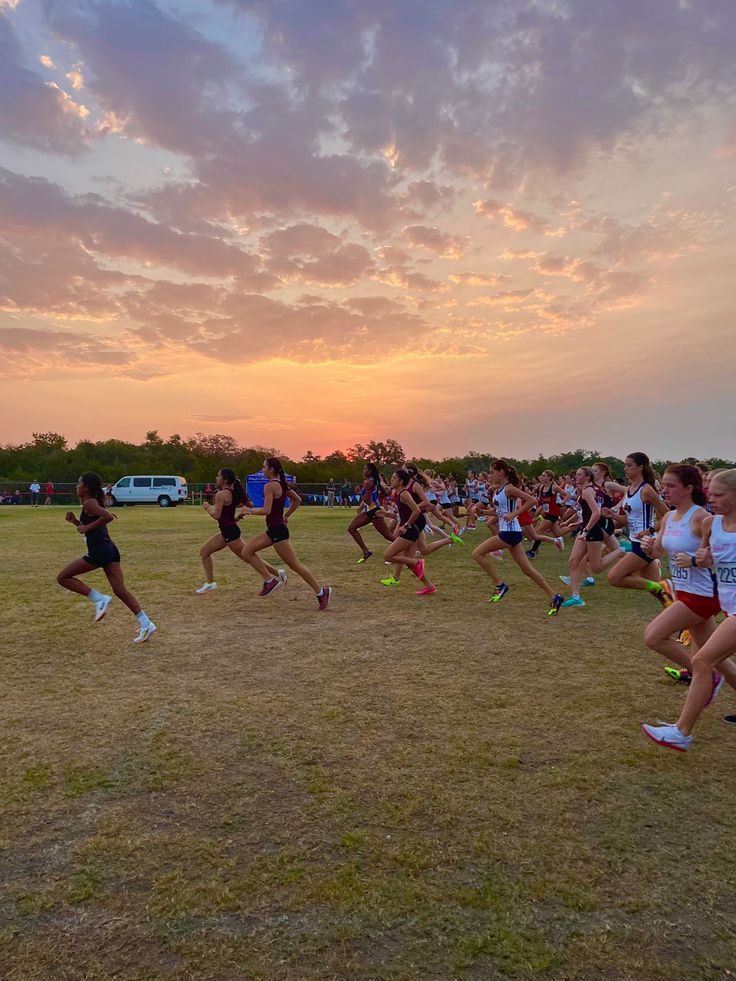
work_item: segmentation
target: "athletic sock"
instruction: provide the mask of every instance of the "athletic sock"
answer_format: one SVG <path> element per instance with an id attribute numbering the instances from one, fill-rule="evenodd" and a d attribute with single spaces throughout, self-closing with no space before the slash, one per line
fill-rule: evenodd
<path id="1" fill-rule="evenodd" d="M 540 540 L 535 540 L 532 545 L 531 547 L 531 551 L 536 555 L 538 551 L 541 544 Z"/>
<path id="2" fill-rule="evenodd" d="M 141 628 L 146 628 L 150 624 L 150 620 L 145 612 L 141 610 L 136 616 Z"/>
<path id="3" fill-rule="evenodd" d="M 96 603 L 103 599 L 103 594 L 99 593 L 96 589 L 90 589 L 90 591 L 87 596 L 87 597 L 91 602 Z"/>

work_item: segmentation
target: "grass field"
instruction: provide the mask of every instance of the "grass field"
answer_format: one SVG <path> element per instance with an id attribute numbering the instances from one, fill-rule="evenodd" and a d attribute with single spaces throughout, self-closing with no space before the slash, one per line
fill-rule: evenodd
<path id="1" fill-rule="evenodd" d="M 658 609 L 652 598 L 599 586 L 587 591 L 588 607 L 547 618 L 545 598 L 507 562 L 511 593 L 498 607 L 488 606 L 489 585 L 463 548 L 444 550 L 429 560 L 439 593 L 419 599 L 411 576 L 395 591 L 377 583 L 385 568 L 379 558 L 357 567 L 358 551 L 344 532 L 349 512 L 302 510 L 291 523 L 298 554 L 336 590 L 330 611 L 318 615 L 313 595 L 298 579 L 261 601 L 254 572 L 227 552 L 214 558 L 219 591 L 193 596 L 202 579 L 198 550 L 213 523 L 197 509 L 138 508 L 121 510 L 113 528 L 129 584 L 160 629 L 150 644 L 134 648 L 135 619 L 116 600 L 103 623 L 94 625 L 92 605 L 56 586 L 57 569 L 83 550 L 59 509 L 0 509 L 3 641 L 0 811 L 0 978 L 4 981 L 42 979 L 383 979 L 387 981 L 518 978 L 649 981 L 729 978 L 736 969 L 736 872 L 730 851 L 734 834 L 736 734 L 720 720 L 736 701 L 729 689 L 703 719 L 687 756 L 659 749 L 643 739 L 638 722 L 675 717 L 684 691 L 667 680 L 660 660 L 642 646 L 643 627 Z M 563 558 L 546 546 L 537 565 L 552 578 L 565 571 Z"/>

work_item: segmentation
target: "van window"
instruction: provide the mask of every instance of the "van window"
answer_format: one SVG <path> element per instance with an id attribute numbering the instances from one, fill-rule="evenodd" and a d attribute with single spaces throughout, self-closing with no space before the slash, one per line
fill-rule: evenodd
<path id="1" fill-rule="evenodd" d="M 133 486 L 137 488 L 151 488 L 151 477 L 133 477 Z"/>
<path id="2" fill-rule="evenodd" d="M 176 481 L 174 477 L 153 477 L 153 487 L 172 487 L 176 486 Z"/>
<path id="3" fill-rule="evenodd" d="M 130 486 L 130 477 L 126 477 L 121 479 L 117 482 L 117 486 L 122 488 L 126 488 Z"/>

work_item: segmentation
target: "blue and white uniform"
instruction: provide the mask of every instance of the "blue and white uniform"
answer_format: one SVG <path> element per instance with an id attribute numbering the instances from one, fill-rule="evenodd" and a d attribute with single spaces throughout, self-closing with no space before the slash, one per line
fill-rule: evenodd
<path id="1" fill-rule="evenodd" d="M 648 564 L 653 560 L 644 552 L 641 546 L 641 541 L 637 537 L 640 533 L 653 526 L 654 512 L 653 506 L 642 499 L 642 491 L 646 486 L 650 486 L 646 482 L 642 482 L 633 493 L 628 489 L 622 502 L 622 508 L 627 517 L 629 533 L 633 554 Z"/>
<path id="2" fill-rule="evenodd" d="M 723 515 L 714 515 L 710 535 L 710 548 L 713 556 L 716 572 L 718 595 L 722 610 L 729 616 L 736 616 L 736 532 L 728 532 L 723 527 Z"/>
<path id="3" fill-rule="evenodd" d="M 520 543 L 523 536 L 521 526 L 516 515 L 517 511 L 517 500 L 508 496 L 506 489 L 510 484 L 506 484 L 495 492 L 493 496 L 493 502 L 496 508 L 499 524 L 499 536 L 506 544 L 513 545 Z M 507 520 L 503 517 L 507 512 L 512 514 L 511 520 Z"/>

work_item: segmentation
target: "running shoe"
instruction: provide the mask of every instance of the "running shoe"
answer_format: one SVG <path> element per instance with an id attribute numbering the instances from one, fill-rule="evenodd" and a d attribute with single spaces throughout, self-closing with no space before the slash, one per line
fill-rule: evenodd
<path id="1" fill-rule="evenodd" d="M 423 596 L 432 594 L 436 592 L 436 585 L 432 585 L 416 591 L 416 596 Z"/>
<path id="2" fill-rule="evenodd" d="M 424 561 L 420 558 L 415 565 L 412 570 L 414 574 L 417 578 L 421 580 L 424 574 Z"/>
<path id="3" fill-rule="evenodd" d="M 285 569 L 277 569 L 278 575 L 284 585 L 286 585 L 288 581 L 287 573 Z"/>
<path id="4" fill-rule="evenodd" d="M 258 595 L 263 598 L 268 596 L 272 591 L 284 585 L 283 581 L 279 578 L 275 578 L 263 582 L 262 588 Z"/>
<path id="5" fill-rule="evenodd" d="M 583 580 L 582 585 L 587 587 L 591 587 L 595 586 L 596 582 L 593 576 L 588 576 Z"/>
<path id="6" fill-rule="evenodd" d="M 667 724 L 658 726 L 654 726 L 643 724 L 641 727 L 643 732 L 654 742 L 661 746 L 682 752 L 686 752 L 692 743 L 693 736 L 684 736 L 675 724 Z"/>
<path id="7" fill-rule="evenodd" d="M 491 557 L 497 561 L 502 561 L 504 557 L 504 553 L 503 549 L 499 549 L 490 553 Z"/>
<path id="8" fill-rule="evenodd" d="M 565 585 L 571 585 L 571 578 L 570 576 L 560 575 L 559 578 Z"/>
<path id="9" fill-rule="evenodd" d="M 135 644 L 146 642 L 157 630 L 157 627 L 153 622 L 149 621 L 145 627 L 141 627 L 138 634 L 134 639 Z"/>
<path id="10" fill-rule="evenodd" d="M 682 645 L 686 647 L 690 646 L 692 640 L 692 636 L 689 630 L 685 629 L 679 632 L 678 636 L 678 640 Z"/>
<path id="11" fill-rule="evenodd" d="M 564 597 L 560 594 L 555 594 L 552 599 L 550 608 L 548 611 L 548 616 L 556 616 L 560 609 L 564 604 Z"/>
<path id="12" fill-rule="evenodd" d="M 525 551 L 525 553 L 527 557 L 531 560 L 535 559 L 537 557 L 537 553 L 534 550 L 530 549 Z"/>
<path id="13" fill-rule="evenodd" d="M 362 556 L 357 562 L 357 564 L 363 564 L 371 557 L 373 553 L 369 551 L 369 552 Z"/>
<path id="14" fill-rule="evenodd" d="M 205 582 L 202 586 L 195 590 L 195 594 L 203 594 L 209 591 L 213 590 L 217 588 L 217 583 L 213 581 L 214 582 Z"/>
<path id="15" fill-rule="evenodd" d="M 720 673 L 714 671 L 712 677 L 712 687 L 710 696 L 704 707 L 705 708 L 709 707 L 714 701 L 723 686 L 724 678 Z"/>
<path id="16" fill-rule="evenodd" d="M 627 539 L 622 539 L 619 544 L 621 550 L 628 553 L 632 551 L 632 547 L 630 541 L 626 540 Z"/>
<path id="17" fill-rule="evenodd" d="M 455 535 L 459 535 L 461 534 L 461 530 L 459 525 L 456 523 L 452 525 L 452 530 Z"/>
<path id="18" fill-rule="evenodd" d="M 736 726 L 736 714 L 731 714 L 733 715 L 728 715 L 724 717 L 723 721 L 730 725 Z"/>
<path id="19" fill-rule="evenodd" d="M 564 541 L 562 537 L 555 537 L 554 540 L 554 544 L 556 548 L 560 551 L 564 551 Z"/>
<path id="20" fill-rule="evenodd" d="M 332 587 L 323 587 L 317 597 L 319 611 L 323 611 L 327 609 L 333 592 Z"/>
<path id="21" fill-rule="evenodd" d="M 502 583 L 496 586 L 494 594 L 490 597 L 489 602 L 492 603 L 497 603 L 501 601 L 506 595 L 509 591 L 510 587 L 504 583 Z"/>
<path id="22" fill-rule="evenodd" d="M 102 620 L 105 616 L 112 599 L 111 595 L 103 595 L 95 604 L 95 622 Z"/>
<path id="23" fill-rule="evenodd" d="M 464 545 L 463 537 L 454 532 L 450 534 L 451 541 L 455 544 Z"/>
<path id="24" fill-rule="evenodd" d="M 388 587 L 397 586 L 400 584 L 399 580 L 394 578 L 393 576 L 388 577 L 388 578 L 380 580 L 381 584 Z"/>
<path id="25" fill-rule="evenodd" d="M 692 679 L 692 674 L 688 669 L 680 667 L 670 666 L 665 666 L 664 669 L 665 673 L 676 682 L 681 682 L 689 686 Z"/>
<path id="26" fill-rule="evenodd" d="M 563 602 L 562 602 L 561 606 L 566 608 L 577 607 L 583 607 L 586 605 L 584 600 L 578 595 L 574 595 L 569 599 Z"/>
<path id="27" fill-rule="evenodd" d="M 671 586 L 668 586 L 667 582 L 663 581 L 658 583 L 659 589 L 651 590 L 651 593 L 664 609 L 667 609 L 674 601 Z"/>

